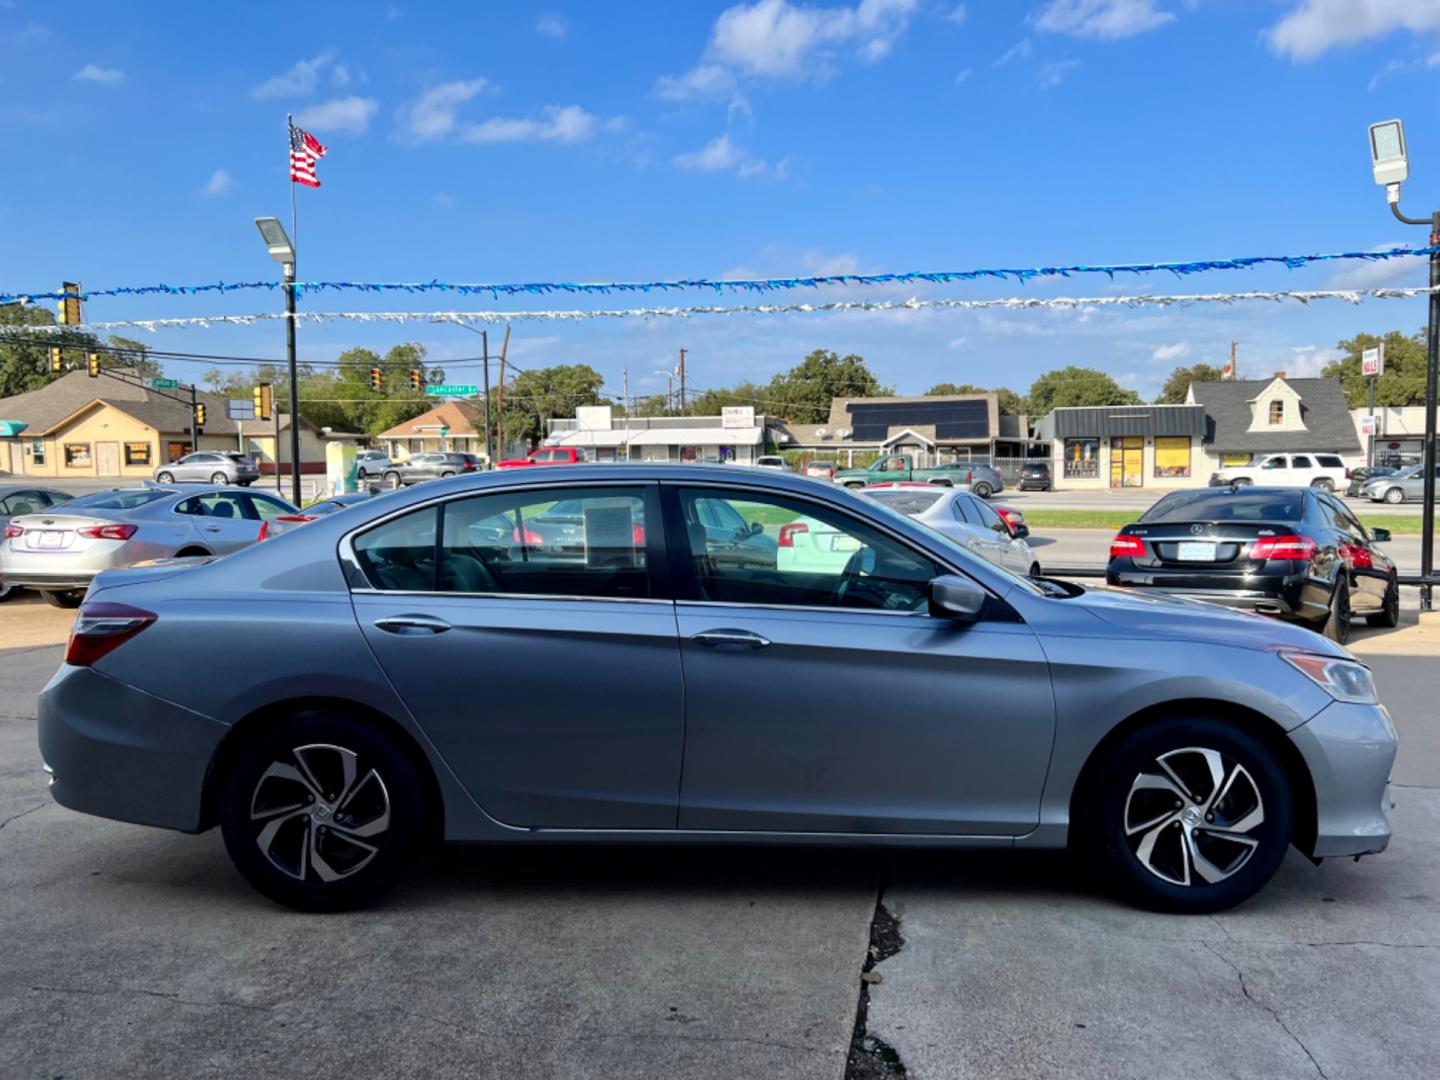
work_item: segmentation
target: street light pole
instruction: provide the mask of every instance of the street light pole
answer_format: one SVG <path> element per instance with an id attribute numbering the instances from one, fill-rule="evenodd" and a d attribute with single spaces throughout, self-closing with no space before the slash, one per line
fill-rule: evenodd
<path id="1" fill-rule="evenodd" d="M 285 292 L 287 320 L 286 332 L 288 373 L 290 392 L 290 449 L 292 469 L 292 503 L 297 507 L 302 504 L 302 495 L 300 473 L 300 443 L 298 419 L 298 379 L 295 314 L 296 308 L 296 268 L 293 260 L 284 264 Z"/>

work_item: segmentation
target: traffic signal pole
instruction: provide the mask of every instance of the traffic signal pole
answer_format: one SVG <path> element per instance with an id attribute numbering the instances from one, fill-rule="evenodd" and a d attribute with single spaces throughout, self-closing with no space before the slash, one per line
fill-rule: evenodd
<path id="1" fill-rule="evenodd" d="M 284 264 L 286 311 L 287 360 L 290 390 L 290 450 L 292 470 L 292 503 L 298 507 L 302 505 L 300 470 L 300 444 L 298 418 L 298 372 L 297 368 L 295 315 L 296 307 L 295 291 L 296 269 L 294 262 Z M 279 467 L 278 414 L 277 416 L 277 474 Z"/>

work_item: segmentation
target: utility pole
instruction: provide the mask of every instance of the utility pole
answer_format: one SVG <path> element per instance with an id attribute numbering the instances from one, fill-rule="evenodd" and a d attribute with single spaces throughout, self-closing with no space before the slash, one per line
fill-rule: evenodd
<path id="1" fill-rule="evenodd" d="M 673 374 L 669 378 L 667 389 L 667 396 L 666 403 L 667 415 L 674 415 L 674 378 Z"/>
<path id="2" fill-rule="evenodd" d="M 487 467 L 493 467 L 495 458 L 491 448 L 491 409 L 488 344 L 488 332 L 482 330 L 482 369 L 484 385 L 484 422 L 485 426 L 484 437 L 485 452 L 487 460 Z"/>
<path id="3" fill-rule="evenodd" d="M 678 371 L 680 388 L 679 399 L 680 414 L 685 415 L 685 397 L 686 375 L 685 363 L 687 350 L 683 347 L 679 349 L 679 360 Z"/>
<path id="4" fill-rule="evenodd" d="M 507 322 L 499 358 L 499 380 L 497 390 L 497 398 L 496 441 L 498 454 L 503 457 L 505 453 L 504 443 L 503 398 L 506 379 L 506 365 L 511 326 Z"/>
<path id="5" fill-rule="evenodd" d="M 632 409 L 628 387 L 628 367 L 623 372 L 623 384 L 622 401 L 625 411 L 625 441 L 624 448 L 625 460 L 629 459 L 630 422 Z"/>
<path id="6" fill-rule="evenodd" d="M 1239 380 L 1237 357 L 1237 350 L 1238 342 L 1233 340 L 1230 343 L 1230 361 L 1231 379 Z"/>

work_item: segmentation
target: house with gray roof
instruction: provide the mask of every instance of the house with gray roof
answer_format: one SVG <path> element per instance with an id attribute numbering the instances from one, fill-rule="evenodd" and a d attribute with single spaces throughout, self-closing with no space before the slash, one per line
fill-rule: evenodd
<path id="1" fill-rule="evenodd" d="M 206 407 L 206 422 L 198 433 L 193 430 L 188 391 L 157 391 L 133 371 L 109 369 L 94 379 L 84 371 L 73 371 L 34 391 L 0 399 L 0 473 L 51 478 L 80 477 L 149 477 L 157 465 L 170 462 L 194 450 L 237 450 L 251 454 L 265 473 L 276 471 L 275 421 L 230 419 L 225 397 L 200 391 L 195 398 Z M 325 452 L 321 434 L 301 417 L 301 472 L 324 472 Z M 280 438 L 281 471 L 289 473 L 289 439 Z M 280 431 L 289 429 L 289 415 L 280 416 Z"/>

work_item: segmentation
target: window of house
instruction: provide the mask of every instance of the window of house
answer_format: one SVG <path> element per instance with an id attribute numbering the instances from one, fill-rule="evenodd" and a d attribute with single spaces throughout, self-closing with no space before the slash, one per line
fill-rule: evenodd
<path id="1" fill-rule="evenodd" d="M 125 447 L 125 465 L 130 466 L 150 466 L 152 454 L 151 445 L 147 442 L 126 442 Z"/>
<path id="2" fill-rule="evenodd" d="M 1099 474 L 1099 459 L 1100 439 L 1087 437 L 1085 438 L 1067 438 L 1064 442 L 1064 475 L 1068 478 L 1096 478 Z"/>
<path id="3" fill-rule="evenodd" d="M 64 464 L 70 468 L 81 468 L 90 467 L 92 463 L 89 443 L 66 443 L 64 447 Z"/>
<path id="4" fill-rule="evenodd" d="M 1154 475 L 1158 478 L 1182 478 L 1191 476 L 1191 437 L 1161 437 L 1157 436 L 1154 441 Z"/>
<path id="5" fill-rule="evenodd" d="M 930 581 L 940 573 L 935 563 L 865 524 L 834 511 L 791 499 L 711 489 L 690 489 L 679 492 L 697 599 L 710 602 L 914 612 L 927 610 Z"/>
<path id="6" fill-rule="evenodd" d="M 1269 407 L 1269 423 L 1273 425 L 1283 424 L 1284 420 L 1285 402 L 1281 399 L 1275 399 L 1270 402 Z"/>
<path id="7" fill-rule="evenodd" d="M 39 466 L 44 466 L 46 463 L 46 450 L 43 438 L 31 438 L 30 443 L 30 451 L 33 464 Z"/>

